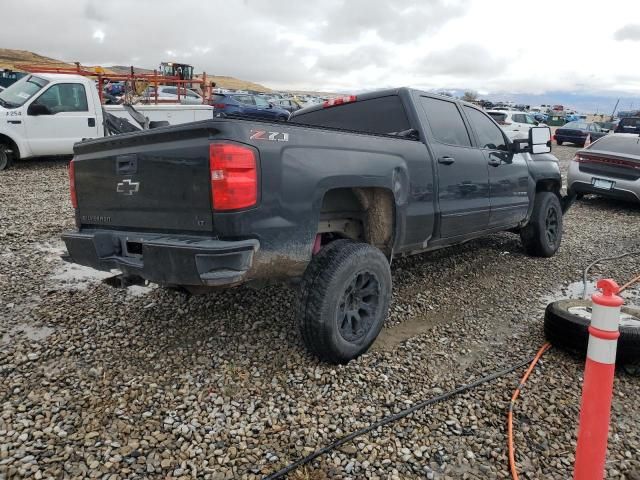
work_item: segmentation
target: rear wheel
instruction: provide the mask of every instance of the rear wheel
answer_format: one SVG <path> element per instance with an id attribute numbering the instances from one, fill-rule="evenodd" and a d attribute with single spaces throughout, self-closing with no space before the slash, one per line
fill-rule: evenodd
<path id="1" fill-rule="evenodd" d="M 546 191 L 536 193 L 534 206 L 532 214 L 527 225 L 521 229 L 520 235 L 525 251 L 530 255 L 542 257 L 549 257 L 555 254 L 560 245 L 562 237 L 562 219 L 563 221 L 561 206 L 558 197 L 555 193 Z"/>
<path id="2" fill-rule="evenodd" d="M 303 339 L 307 348 L 321 359 L 328 362 L 344 364 L 366 352 L 379 334 L 387 315 L 392 285 L 389 262 L 380 250 L 370 245 L 346 240 L 337 240 L 322 249 L 312 260 L 304 274 L 299 304 L 298 319 Z"/>
<path id="3" fill-rule="evenodd" d="M 556 140 L 558 146 L 562 146 L 563 145 L 563 141 L 560 140 Z"/>

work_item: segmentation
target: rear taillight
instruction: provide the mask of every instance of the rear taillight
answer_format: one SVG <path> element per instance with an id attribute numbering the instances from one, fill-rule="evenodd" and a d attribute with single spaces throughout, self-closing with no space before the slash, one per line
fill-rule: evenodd
<path id="1" fill-rule="evenodd" d="M 602 164 L 606 165 L 622 167 L 640 170 L 640 163 L 619 159 L 609 158 L 590 155 L 588 156 L 578 154 L 574 156 L 573 161 L 584 164 L 587 163 Z"/>
<path id="2" fill-rule="evenodd" d="M 257 162 L 255 152 L 252 148 L 240 145 L 227 143 L 216 143 L 210 145 L 210 177 L 212 193 L 212 206 L 215 211 L 236 210 L 253 206 L 257 203 L 258 187 Z"/>
<path id="3" fill-rule="evenodd" d="M 214 105 L 213 103 L 213 108 L 216 109 L 224 109 L 226 106 L 226 104 L 222 103 L 215 103 Z"/>
<path id="4" fill-rule="evenodd" d="M 357 96 L 353 95 L 349 95 L 351 96 L 346 96 L 333 98 L 324 102 L 323 102 L 322 106 L 323 108 L 327 108 L 348 103 L 351 103 L 357 101 Z"/>
<path id="5" fill-rule="evenodd" d="M 71 160 L 69 164 L 69 174 L 70 192 L 71 202 L 74 209 L 78 208 L 76 189 L 75 182 L 75 161 Z"/>

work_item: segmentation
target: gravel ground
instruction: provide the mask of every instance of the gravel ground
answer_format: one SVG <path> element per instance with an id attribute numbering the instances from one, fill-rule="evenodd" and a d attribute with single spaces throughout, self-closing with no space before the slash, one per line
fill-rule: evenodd
<path id="1" fill-rule="evenodd" d="M 525 257 L 517 235 L 504 233 L 429 254 L 398 260 L 393 264 L 394 296 L 389 322 L 372 351 L 346 366 L 322 365 L 305 351 L 292 316 L 295 291 L 280 286 L 257 291 L 240 288 L 209 296 L 191 297 L 162 289 L 115 290 L 101 283 L 90 269 L 71 269 L 57 258 L 62 249 L 58 234 L 73 227 L 64 160 L 26 161 L 0 174 L 0 398 L 0 478 L 259 478 L 353 430 L 496 369 L 532 356 L 543 342 L 542 325 L 545 303 L 576 291 L 582 268 L 595 257 L 639 247 L 640 207 L 592 197 L 577 203 L 566 218 L 563 245 L 551 260 Z M 518 371 L 463 395 L 428 408 L 387 427 L 381 428 L 289 475 L 293 479 L 508 478 L 505 425 L 508 402 L 522 372 Z M 530 379 L 517 405 L 515 419 L 517 459 L 523 478 L 567 479 L 571 477 L 583 362 L 552 348 Z M 616 378 L 607 478 L 640 478 L 640 432 L 638 428 L 640 379 L 620 371 Z M 639 257 L 596 266 L 592 277 L 611 276 L 623 282 L 640 272 Z M 565 169 L 576 148 L 560 146 L 554 150 Z M 628 293 L 630 300 L 639 301 L 637 290 Z"/>

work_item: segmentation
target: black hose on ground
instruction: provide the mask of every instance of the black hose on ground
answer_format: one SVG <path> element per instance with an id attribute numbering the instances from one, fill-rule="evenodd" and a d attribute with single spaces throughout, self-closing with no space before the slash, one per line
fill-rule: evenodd
<path id="1" fill-rule="evenodd" d="M 583 274 L 583 299 L 587 299 L 587 275 L 589 270 L 596 264 L 603 261 L 615 260 L 629 256 L 636 255 L 640 255 L 640 249 L 635 251 L 626 252 L 616 256 L 607 257 L 603 257 L 596 260 L 591 263 L 584 269 Z"/>
<path id="2" fill-rule="evenodd" d="M 372 431 L 377 428 L 399 420 L 425 407 L 448 399 L 508 374 L 531 363 L 531 358 L 520 362 L 510 367 L 491 373 L 475 381 L 439 395 L 422 401 L 402 411 L 384 418 L 364 428 L 353 432 L 338 439 L 332 443 L 290 464 L 278 471 L 264 478 L 264 480 L 273 480 L 278 479 L 300 467 L 356 438 Z"/>

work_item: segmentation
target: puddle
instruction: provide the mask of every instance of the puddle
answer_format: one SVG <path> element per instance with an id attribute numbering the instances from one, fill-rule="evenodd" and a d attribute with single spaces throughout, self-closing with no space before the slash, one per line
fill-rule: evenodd
<path id="1" fill-rule="evenodd" d="M 99 271 L 92 268 L 70 263 L 66 263 L 55 270 L 54 274 L 48 278 L 64 288 L 79 290 L 85 290 L 90 286 L 99 283 L 103 280 L 114 275 L 114 273 L 110 272 Z"/>
<path id="2" fill-rule="evenodd" d="M 51 243 L 44 243 L 38 246 L 38 249 L 46 254 L 45 259 L 48 263 L 54 264 L 53 273 L 49 275 L 47 282 L 53 286 L 65 289 L 78 290 L 85 290 L 89 287 L 99 283 L 106 278 L 114 275 L 118 271 L 106 272 L 100 271 L 87 267 L 71 263 L 64 262 L 60 257 L 67 252 L 63 242 L 55 242 Z"/>
<path id="3" fill-rule="evenodd" d="M 143 286 L 139 285 L 134 285 L 127 288 L 126 291 L 128 297 L 141 297 L 150 293 L 158 287 L 154 283 L 153 284 Z"/>
<path id="4" fill-rule="evenodd" d="M 543 296 L 541 300 L 545 305 L 552 302 L 563 299 L 583 299 L 584 283 L 581 281 L 577 281 L 561 287 L 557 292 Z M 624 291 L 621 295 L 625 300 L 626 304 L 640 305 L 640 283 L 636 283 Z M 588 299 L 597 290 L 595 281 L 588 281 L 586 291 Z"/>
<path id="5" fill-rule="evenodd" d="M 20 334 L 26 336 L 27 339 L 38 342 L 44 340 L 54 333 L 55 329 L 50 327 L 44 326 L 37 327 L 32 325 L 22 323 L 15 326 L 10 329 L 9 332 L 5 333 L 0 340 L 0 344 L 4 345 L 9 343 L 12 337 Z"/>
<path id="6" fill-rule="evenodd" d="M 383 328 L 372 346 L 372 350 L 388 350 L 392 349 L 403 342 L 411 338 L 429 331 L 436 323 L 438 319 L 442 319 L 445 315 L 437 315 L 437 318 L 424 317 L 414 318 L 388 328 Z"/>

